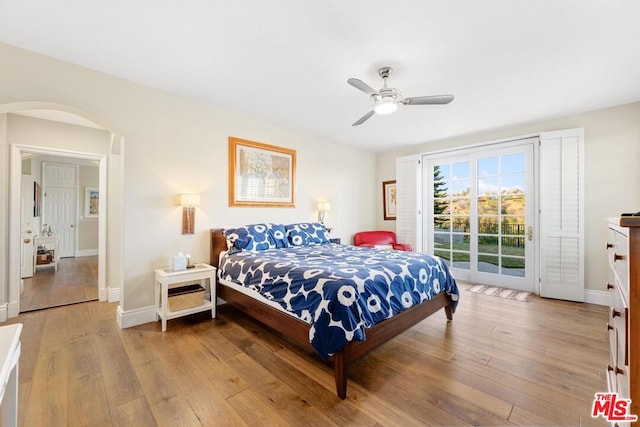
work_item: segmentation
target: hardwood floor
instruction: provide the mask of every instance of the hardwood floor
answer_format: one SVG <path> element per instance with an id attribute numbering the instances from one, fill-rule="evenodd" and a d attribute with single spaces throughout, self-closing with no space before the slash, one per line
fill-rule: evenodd
<path id="1" fill-rule="evenodd" d="M 227 306 L 220 307 L 217 320 L 204 313 L 169 321 L 167 332 L 162 334 L 160 321 L 120 331 L 115 321 L 116 303 L 93 302 L 21 314 L 15 321 L 24 323 L 19 381 L 19 425 L 117 426 L 332 425 L 366 426 L 475 425 L 607 425 L 602 418 L 592 420 L 590 413 L 594 393 L 607 390 L 604 372 L 608 357 L 605 328 L 607 307 L 536 298 L 527 303 L 461 291 L 461 300 L 452 322 L 447 323 L 444 312 L 437 313 L 353 364 L 350 370 L 347 400 L 340 401 L 335 395 L 332 371 L 314 356 L 286 342 L 281 337 Z"/>
<path id="2" fill-rule="evenodd" d="M 57 272 L 51 267 L 38 269 L 36 273 L 30 278 L 24 278 L 23 289 L 21 296 L 21 312 L 25 312 L 45 308 L 94 300 L 98 300 L 98 256 L 85 256 L 60 259 Z"/>

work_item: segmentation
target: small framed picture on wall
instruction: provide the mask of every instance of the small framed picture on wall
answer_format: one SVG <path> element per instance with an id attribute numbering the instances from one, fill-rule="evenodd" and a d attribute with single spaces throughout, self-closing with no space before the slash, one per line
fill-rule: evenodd
<path id="1" fill-rule="evenodd" d="M 99 191 L 97 188 L 93 188 L 85 187 L 85 201 L 84 218 L 98 218 L 99 208 Z"/>
<path id="2" fill-rule="evenodd" d="M 395 179 L 390 181 L 385 181 L 382 183 L 383 189 L 383 212 L 384 220 L 396 220 L 396 205 L 397 201 L 396 196 L 396 183 Z"/>

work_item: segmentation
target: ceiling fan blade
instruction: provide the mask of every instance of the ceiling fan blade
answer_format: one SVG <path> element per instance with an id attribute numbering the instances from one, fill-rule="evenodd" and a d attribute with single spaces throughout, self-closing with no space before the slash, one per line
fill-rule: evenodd
<path id="1" fill-rule="evenodd" d="M 358 120 L 351 125 L 354 126 L 358 126 L 365 122 L 367 120 L 376 113 L 375 112 L 374 110 L 371 110 Z"/>
<path id="2" fill-rule="evenodd" d="M 426 96 L 406 98 L 401 102 L 405 105 L 422 105 L 443 104 L 447 104 L 451 102 L 454 98 L 454 96 L 449 94 L 445 94 L 447 95 L 442 95 Z"/>
<path id="3" fill-rule="evenodd" d="M 347 82 L 354 87 L 364 92 L 369 95 L 371 95 L 378 92 L 372 88 L 368 85 L 362 81 L 356 78 L 349 78 Z"/>

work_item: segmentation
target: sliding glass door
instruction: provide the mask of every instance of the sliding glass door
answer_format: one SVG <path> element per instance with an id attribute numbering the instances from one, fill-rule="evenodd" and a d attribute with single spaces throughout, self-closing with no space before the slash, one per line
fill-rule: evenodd
<path id="1" fill-rule="evenodd" d="M 446 260 L 457 278 L 475 283 L 480 283 L 526 290 L 534 290 L 534 242 L 533 142 L 528 141 L 520 144 L 510 144 L 499 148 L 470 150 L 462 154 L 450 155 L 425 156 L 424 180 L 426 193 L 424 198 L 425 202 L 424 246 L 428 251 Z"/>

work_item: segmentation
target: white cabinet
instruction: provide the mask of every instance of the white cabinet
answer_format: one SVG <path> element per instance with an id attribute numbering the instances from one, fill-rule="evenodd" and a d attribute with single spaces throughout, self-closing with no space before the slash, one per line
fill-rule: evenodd
<path id="1" fill-rule="evenodd" d="M 34 242 L 35 247 L 34 254 L 34 274 L 39 268 L 52 267 L 57 271 L 59 259 L 59 237 L 35 237 Z"/>

